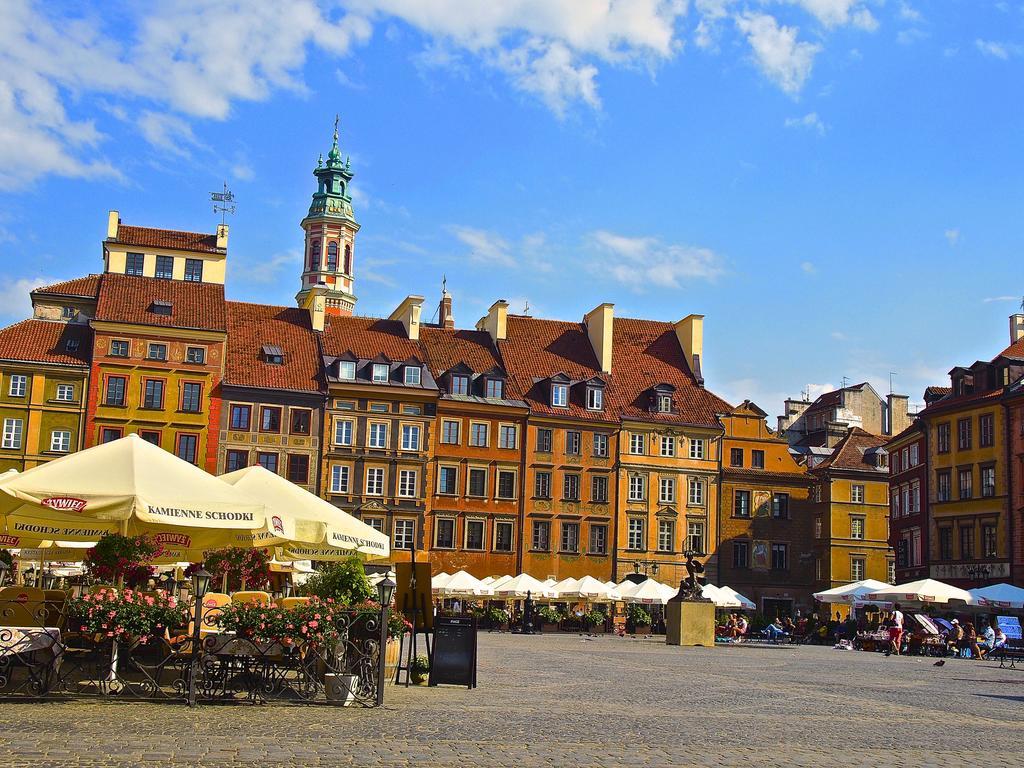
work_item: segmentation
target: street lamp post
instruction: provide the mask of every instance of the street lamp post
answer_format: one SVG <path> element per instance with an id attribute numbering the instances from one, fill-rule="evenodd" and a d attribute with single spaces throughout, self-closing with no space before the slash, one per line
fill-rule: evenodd
<path id="1" fill-rule="evenodd" d="M 386 662 L 386 652 L 388 636 L 388 618 L 389 608 L 397 585 L 392 579 L 386 577 L 377 584 L 378 597 L 380 605 L 380 640 L 378 656 L 378 665 L 376 687 L 376 706 L 382 706 L 384 701 L 384 686 Z"/>
<path id="2" fill-rule="evenodd" d="M 191 661 L 188 691 L 188 704 L 191 708 L 196 706 L 197 691 L 196 687 L 199 668 L 201 636 L 201 624 L 203 616 L 203 599 L 209 588 L 212 575 L 201 567 L 192 574 L 192 588 L 194 604 L 192 647 L 192 657 Z"/>

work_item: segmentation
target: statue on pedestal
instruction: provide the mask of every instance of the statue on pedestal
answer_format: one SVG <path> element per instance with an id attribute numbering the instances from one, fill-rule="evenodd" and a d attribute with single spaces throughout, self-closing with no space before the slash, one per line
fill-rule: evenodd
<path id="1" fill-rule="evenodd" d="M 702 590 L 708 581 L 704 575 L 705 569 L 703 564 L 695 560 L 693 551 L 685 551 L 687 577 L 681 581 L 679 591 L 672 601 L 676 602 L 683 601 L 694 601 L 711 602 L 703 596 Z"/>

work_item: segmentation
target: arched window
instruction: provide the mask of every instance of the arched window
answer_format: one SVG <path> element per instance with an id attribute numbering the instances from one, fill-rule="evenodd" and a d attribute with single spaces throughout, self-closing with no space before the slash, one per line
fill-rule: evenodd
<path id="1" fill-rule="evenodd" d="M 327 270 L 332 272 L 337 270 L 338 260 L 338 244 L 332 241 L 328 246 L 327 266 Z"/>
<path id="2" fill-rule="evenodd" d="M 308 265 L 309 271 L 315 271 L 319 269 L 320 247 L 320 240 L 312 240 L 310 247 Z"/>
<path id="3" fill-rule="evenodd" d="M 345 274 L 351 274 L 352 268 L 351 258 L 352 259 L 351 247 L 349 244 L 345 244 L 345 249 L 344 270 Z"/>

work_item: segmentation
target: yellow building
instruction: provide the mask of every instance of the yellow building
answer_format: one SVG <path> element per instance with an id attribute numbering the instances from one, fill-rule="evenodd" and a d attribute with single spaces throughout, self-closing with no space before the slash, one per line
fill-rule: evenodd
<path id="1" fill-rule="evenodd" d="M 852 428 L 830 455 L 810 471 L 816 480 L 813 487 L 814 543 L 816 592 L 867 578 L 893 583 L 894 560 L 888 536 L 889 512 L 888 456 L 884 448 L 886 438 L 872 435 L 859 428 Z"/>

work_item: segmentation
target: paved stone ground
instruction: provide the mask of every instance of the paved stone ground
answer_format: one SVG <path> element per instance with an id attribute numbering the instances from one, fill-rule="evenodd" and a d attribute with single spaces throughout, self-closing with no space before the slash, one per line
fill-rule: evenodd
<path id="1" fill-rule="evenodd" d="M 608 637 L 589 641 L 574 635 L 533 637 L 482 635 L 479 688 L 389 688 L 385 710 L 289 706 L 209 706 L 190 711 L 183 706 L 100 702 L 44 703 L 0 703 L 0 767 L 11 766 L 315 766 L 356 765 L 415 766 L 603 766 L 732 765 L 881 766 L 888 768 L 921 765 L 1019 765 L 1024 758 L 1024 728 L 1019 721 L 1024 694 L 1024 671 L 1000 670 L 996 664 L 953 659 L 936 669 L 930 659 L 893 657 L 812 647 L 680 649 L 649 642 Z M 686 714 L 692 699 L 699 699 L 696 714 Z"/>

